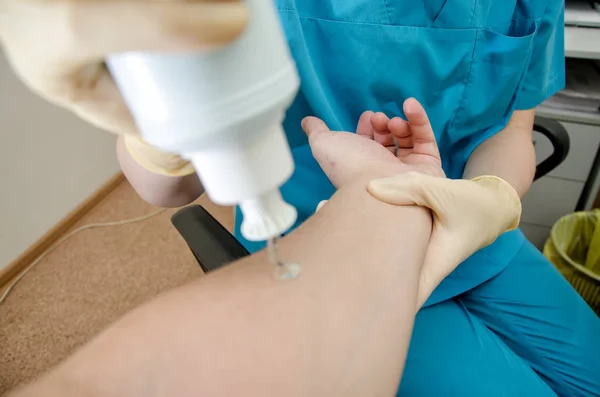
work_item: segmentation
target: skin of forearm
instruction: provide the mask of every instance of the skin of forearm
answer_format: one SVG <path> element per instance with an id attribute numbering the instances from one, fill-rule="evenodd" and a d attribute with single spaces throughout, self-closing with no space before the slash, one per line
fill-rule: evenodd
<path id="1" fill-rule="evenodd" d="M 394 396 L 399 383 L 414 321 L 419 275 L 431 230 L 431 217 L 426 210 L 416 207 L 396 207 L 377 201 L 366 192 L 366 180 L 341 188 L 323 209 L 301 227 L 282 240 L 279 248 L 283 259 L 301 264 L 302 272 L 297 279 L 290 281 L 274 281 L 273 268 L 262 252 L 240 261 L 182 288 L 177 289 L 128 315 L 35 386 L 12 397 L 41 396 L 147 397 L 172 396 L 345 396 Z"/>
<path id="2" fill-rule="evenodd" d="M 472 154 L 467 163 L 463 178 L 470 179 L 484 175 L 495 175 L 509 182 L 521 197 L 525 195 L 531 186 L 535 174 L 536 164 L 535 150 L 532 142 L 533 122 L 535 115 L 533 110 L 516 111 L 507 126 L 501 131 L 480 145 Z"/>
<path id="3" fill-rule="evenodd" d="M 170 177 L 153 173 L 142 166 L 136 161 L 126 149 L 123 137 L 119 137 L 117 141 L 117 157 L 123 173 L 136 191 L 144 200 L 153 205 L 161 207 L 180 207 L 189 204 L 197 199 L 202 194 L 204 190 L 200 181 L 197 175 L 193 174 L 181 177 Z"/>

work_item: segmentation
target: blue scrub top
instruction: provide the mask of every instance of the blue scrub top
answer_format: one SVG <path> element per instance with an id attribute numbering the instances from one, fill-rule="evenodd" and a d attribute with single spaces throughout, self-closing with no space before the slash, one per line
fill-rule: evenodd
<path id="1" fill-rule="evenodd" d="M 284 126 L 294 155 L 296 170 L 292 178 L 282 188 L 283 197 L 298 209 L 299 215 L 297 226 L 313 214 L 319 202 L 329 198 L 336 191 L 312 156 L 307 140 L 300 127 L 301 118 L 312 115 L 322 118 L 332 130 L 354 131 L 361 113 L 366 110 L 381 111 L 392 117 L 403 116 L 402 103 L 409 97 L 416 97 L 427 110 L 437 137 L 445 171 L 449 178 L 461 178 L 467 161 L 473 150 L 504 127 L 514 110 L 533 108 L 564 86 L 564 34 L 563 27 L 564 5 L 560 0 L 276 0 L 282 22 L 302 80 L 301 91 L 287 114 Z M 438 288 L 427 303 L 432 304 L 451 298 L 480 284 L 498 274 L 516 254 L 526 239 L 519 230 L 502 235 L 493 245 L 478 252 L 461 265 Z M 252 252 L 263 248 L 265 244 L 246 241 L 240 234 L 241 215 L 237 209 L 236 236 Z"/>

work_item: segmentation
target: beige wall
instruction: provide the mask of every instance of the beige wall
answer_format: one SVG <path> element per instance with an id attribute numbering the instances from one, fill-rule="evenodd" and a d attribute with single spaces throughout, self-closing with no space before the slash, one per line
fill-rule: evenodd
<path id="1" fill-rule="evenodd" d="M 118 171 L 114 147 L 115 137 L 97 130 L 65 111 L 48 104 L 28 91 L 14 75 L 0 52 L 0 270 L 16 257 Z"/>

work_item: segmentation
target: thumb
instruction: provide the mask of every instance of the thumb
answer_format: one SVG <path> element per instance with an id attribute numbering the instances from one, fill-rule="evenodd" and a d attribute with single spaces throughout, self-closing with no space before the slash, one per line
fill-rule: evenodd
<path id="1" fill-rule="evenodd" d="M 310 146 L 314 156 L 326 173 L 328 173 L 327 158 L 328 148 L 330 148 L 326 143 L 328 139 L 322 140 L 331 134 L 332 134 L 328 126 L 321 119 L 314 117 L 307 117 L 302 120 L 301 124 L 302 128 L 308 137 Z"/>
<path id="2" fill-rule="evenodd" d="M 369 193 L 377 199 L 386 203 L 396 205 L 415 205 L 429 208 L 433 210 L 431 203 L 429 186 L 436 185 L 444 178 L 435 177 L 413 171 L 386 178 L 373 180 L 369 182 L 367 189 Z"/>
<path id="3" fill-rule="evenodd" d="M 370 181 L 367 187 L 368 192 L 375 198 L 389 204 L 403 206 L 414 205 L 430 209 L 435 217 L 441 224 L 446 225 L 449 221 L 449 215 L 445 209 L 448 200 L 448 196 L 453 194 L 456 188 L 452 180 L 440 177 L 437 177 L 414 171 L 413 171 L 387 178 L 379 179 Z"/>
<path id="4" fill-rule="evenodd" d="M 303 130 L 307 135 L 310 141 L 313 141 L 320 136 L 329 132 L 331 132 L 327 125 L 321 119 L 314 117 L 307 117 L 302 120 L 301 125 Z"/>
<path id="5" fill-rule="evenodd" d="M 337 153 L 339 152 L 337 147 L 331 139 L 337 135 L 333 133 L 323 121 L 315 117 L 308 117 L 303 119 L 301 124 L 304 131 L 307 134 L 311 151 L 313 156 L 323 171 L 334 185 L 339 186 L 340 180 L 335 174 L 334 167 L 332 166 L 331 157 L 335 158 Z"/>

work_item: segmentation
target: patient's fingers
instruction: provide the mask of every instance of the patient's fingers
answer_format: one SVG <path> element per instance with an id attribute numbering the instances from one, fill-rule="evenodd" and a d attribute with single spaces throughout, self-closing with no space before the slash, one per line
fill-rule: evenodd
<path id="1" fill-rule="evenodd" d="M 302 128 L 309 138 L 310 139 L 314 139 L 323 134 L 331 132 L 327 125 L 321 119 L 314 117 L 307 117 L 303 119 L 301 124 Z"/>
<path id="2" fill-rule="evenodd" d="M 374 113 L 375 112 L 369 111 L 365 111 L 361 116 L 358 122 L 356 132 L 359 135 L 366 137 L 370 139 L 374 139 L 374 131 L 370 120 Z"/>
<path id="3" fill-rule="evenodd" d="M 409 123 L 401 118 L 399 117 L 395 117 L 390 120 L 388 124 L 388 128 L 393 136 L 395 137 L 398 143 L 398 147 L 408 149 L 413 147 L 412 134 Z"/>
<path id="4" fill-rule="evenodd" d="M 384 113 L 379 112 L 372 115 L 371 119 L 371 123 L 374 131 L 374 140 L 384 146 L 388 147 L 393 146 L 395 147 L 394 137 L 391 133 L 388 127 L 388 124 L 390 120 Z"/>
<path id="5" fill-rule="evenodd" d="M 404 104 L 404 112 L 410 124 L 410 129 L 412 134 L 413 150 L 413 154 L 422 154 L 431 156 L 439 159 L 441 158 L 432 126 L 425 110 L 419 102 L 413 98 L 408 98 Z"/>

